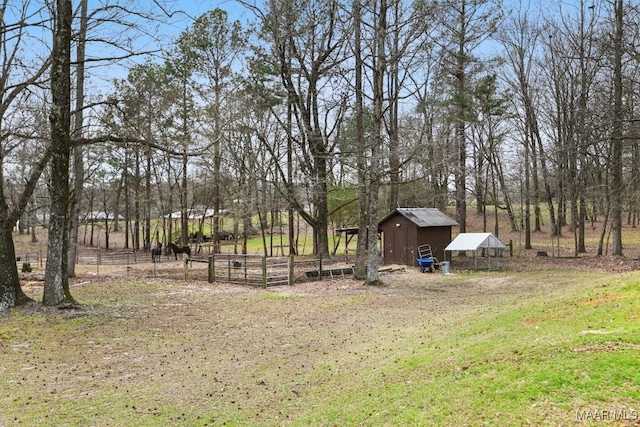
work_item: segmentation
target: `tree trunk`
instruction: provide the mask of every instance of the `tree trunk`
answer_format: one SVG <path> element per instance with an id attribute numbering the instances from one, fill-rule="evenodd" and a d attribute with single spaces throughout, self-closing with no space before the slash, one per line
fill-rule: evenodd
<path id="1" fill-rule="evenodd" d="M 358 224 L 358 232 L 354 273 L 356 279 L 366 279 L 366 263 L 368 214 L 367 191 L 368 188 L 366 176 L 366 147 L 364 136 L 363 81 L 362 77 L 363 71 L 361 29 L 362 22 L 360 0 L 353 0 L 354 28 L 355 32 L 354 37 L 355 77 L 355 111 L 356 133 L 355 137 L 358 186 L 359 215 Z"/>
<path id="2" fill-rule="evenodd" d="M 612 243 L 612 255 L 619 256 L 623 256 L 622 237 L 622 210 L 624 186 L 623 177 L 622 151 L 623 139 L 623 130 L 622 126 L 623 102 L 622 62 L 623 48 L 622 44 L 623 38 L 623 0 L 615 0 L 615 33 L 613 41 L 614 55 L 614 94 L 613 117 L 613 127 L 611 137 L 612 152 L 611 165 L 611 185 L 610 190 L 612 194 L 611 200 L 612 204 L 611 215 L 611 222 L 613 242 Z"/>
<path id="3" fill-rule="evenodd" d="M 533 195 L 532 200 L 534 207 L 534 232 L 541 232 L 542 220 L 542 216 L 540 204 L 540 191 L 539 184 L 538 161 L 537 151 L 534 140 L 530 132 L 529 135 L 531 138 L 530 144 L 531 162 L 531 178 L 533 182 L 533 190 L 532 188 Z"/>
<path id="4" fill-rule="evenodd" d="M 531 100 L 527 99 L 526 111 L 528 121 L 531 127 L 534 146 L 537 146 L 537 152 L 539 153 L 540 167 L 542 171 L 542 175 L 544 188 L 549 211 L 551 231 L 550 235 L 554 236 L 559 235 L 560 231 L 559 222 L 556 218 L 553 200 L 553 193 L 551 187 L 551 177 L 547 167 L 546 156 L 536 118 L 533 108 Z"/>
<path id="5" fill-rule="evenodd" d="M 316 234 L 314 241 L 315 254 L 319 256 L 329 258 L 330 256 L 328 238 L 328 225 L 329 225 L 327 192 L 327 168 L 325 156 L 318 156 L 316 163 L 318 178 L 316 194 L 318 196 L 315 201 L 316 205 L 316 219 L 314 227 Z"/>
<path id="6" fill-rule="evenodd" d="M 124 203 L 125 213 L 124 217 L 125 223 L 125 239 L 124 248 L 126 249 L 130 248 L 130 223 L 131 219 L 130 198 L 130 194 L 129 189 L 130 185 L 129 162 L 129 152 L 128 147 L 125 147 L 125 161 L 123 167 L 121 182 L 122 186 L 122 191 L 124 191 Z M 105 248 L 108 249 L 108 246 Z M 105 208 L 106 211 L 106 205 Z"/>
<path id="7" fill-rule="evenodd" d="M 134 216 L 133 239 L 133 247 L 134 251 L 139 251 L 141 246 L 140 243 L 140 220 L 141 198 L 142 197 L 141 190 L 141 175 L 140 160 L 141 162 L 140 153 L 140 147 L 138 143 L 135 144 L 135 166 L 134 197 Z"/>
<path id="8" fill-rule="evenodd" d="M 465 29 L 467 24 L 466 7 L 466 2 L 462 2 L 460 12 L 459 22 L 461 35 L 458 41 L 458 50 L 456 56 L 456 68 L 454 73 L 456 88 L 456 100 L 455 139 L 457 155 L 457 165 L 455 175 L 456 201 L 456 216 L 460 229 L 460 233 L 466 233 L 466 175 L 467 171 L 466 166 L 467 154 L 465 112 L 466 114 L 465 102 L 467 87 L 467 81 L 466 65 L 468 61 L 466 50 L 466 38 Z"/>
<path id="9" fill-rule="evenodd" d="M 77 253 L 78 235 L 80 223 L 81 205 L 83 193 L 84 177 L 84 164 L 83 151 L 81 147 L 74 148 L 74 177 L 73 196 L 71 200 L 70 235 L 69 239 L 68 272 L 68 277 L 75 277 L 75 269 Z M 83 120 L 84 90 L 84 79 L 85 69 L 84 65 L 87 27 L 88 23 L 87 13 L 88 5 L 88 0 L 82 0 L 80 5 L 81 11 L 81 18 L 80 29 L 78 35 L 78 40 L 76 60 L 76 100 L 74 116 L 74 126 L 73 135 L 74 139 L 82 137 Z"/>
<path id="10" fill-rule="evenodd" d="M 188 183 L 187 174 L 188 168 L 187 145 L 185 142 L 184 153 L 182 159 L 182 176 L 180 197 L 181 209 L 181 241 L 183 245 L 188 245 L 188 227 L 189 223 L 188 218 L 188 189 L 187 187 Z"/>
<path id="11" fill-rule="evenodd" d="M 585 196 L 581 195 L 579 201 L 579 206 L 578 213 L 579 217 L 578 228 L 578 232 L 577 253 L 586 253 L 585 230 L 585 225 L 587 217 L 587 208 Z"/>
<path id="12" fill-rule="evenodd" d="M 152 155 L 150 146 L 147 146 L 146 153 L 145 183 L 145 219 L 144 230 L 145 240 L 144 249 L 150 251 L 153 245 L 154 247 L 158 242 L 153 243 L 151 233 L 151 193 Z M 116 218 L 117 214 L 115 214 Z"/>
<path id="13" fill-rule="evenodd" d="M 183 145 L 182 166 L 181 195 L 180 199 L 181 207 L 181 240 L 183 245 L 188 245 L 188 228 L 189 224 L 188 211 L 188 151 L 190 143 L 188 120 L 188 111 L 187 100 L 188 100 L 186 76 L 181 76 L 184 80 L 182 83 L 182 130 Z"/>
<path id="14" fill-rule="evenodd" d="M 399 46 L 399 35 L 397 30 L 392 32 L 392 43 L 393 45 L 391 55 L 393 59 L 390 63 L 388 81 L 389 92 L 387 95 L 390 103 L 389 108 L 389 127 L 388 131 L 389 139 L 389 177 L 390 183 L 389 206 L 389 211 L 399 207 L 399 195 L 401 168 L 400 159 L 399 125 L 400 81 L 400 72 L 399 65 L 401 52 Z M 394 3 L 395 20 L 396 26 L 399 18 L 399 2 Z"/>
<path id="15" fill-rule="evenodd" d="M 72 31 L 72 0 L 57 0 L 56 13 L 56 24 L 53 41 L 51 81 L 52 107 L 50 115 L 52 148 L 50 193 L 51 197 L 51 213 L 49 225 L 47 259 L 44 288 L 43 303 L 47 305 L 56 305 L 66 302 L 75 302 L 71 296 L 69 288 L 67 263 L 68 265 L 69 189 L 70 141 L 70 106 L 71 100 L 70 67 Z"/>
<path id="16" fill-rule="evenodd" d="M 387 31 L 387 5 L 386 0 L 380 0 L 380 4 L 378 24 L 376 31 L 375 55 L 376 61 L 373 71 L 373 132 L 369 173 L 368 237 L 368 257 L 366 277 L 366 284 L 375 285 L 380 283 L 379 272 L 378 233 L 378 193 L 381 176 L 380 155 L 382 147 L 382 132 L 384 124 L 384 75 L 386 68 L 386 59 L 385 42 Z"/>
<path id="17" fill-rule="evenodd" d="M 294 192 L 291 188 L 293 185 L 293 139 L 291 134 L 293 121 L 292 113 L 294 109 L 290 101 L 287 104 L 287 152 L 287 180 L 286 184 L 289 192 Z M 288 224 L 289 246 L 289 255 L 298 255 L 297 243 L 296 245 L 297 239 L 295 227 L 294 216 L 295 211 L 292 203 L 289 201 L 288 212 Z"/>
<path id="18" fill-rule="evenodd" d="M 466 233 L 466 160 L 467 156 L 466 151 L 466 141 L 465 124 L 460 119 L 456 126 L 456 143 L 458 155 L 458 160 L 455 177 L 456 191 L 456 212 L 457 220 L 460 225 L 460 233 Z"/>
<path id="19" fill-rule="evenodd" d="M 531 238 L 531 176 L 530 153 L 530 145 L 528 136 L 525 132 L 524 157 L 525 155 L 524 162 L 524 224 L 525 238 L 524 249 L 532 249 Z"/>
<path id="20" fill-rule="evenodd" d="M 515 218 L 512 205 L 511 198 L 500 158 L 495 151 L 491 153 L 492 163 L 495 169 L 500 187 L 501 191 L 503 194 L 505 202 L 505 209 L 507 212 L 511 228 L 511 231 L 517 231 L 518 227 Z M 497 197 L 497 193 L 495 196 Z"/>
<path id="21" fill-rule="evenodd" d="M 20 286 L 19 278 L 15 256 L 15 250 L 12 233 L 13 225 L 0 227 L 0 312 L 14 306 L 19 305 L 31 300 L 23 292 Z"/>
<path id="22" fill-rule="evenodd" d="M 486 197 L 484 191 L 485 186 L 484 177 L 485 170 L 484 166 L 485 154 L 482 144 L 479 140 L 478 147 L 474 147 L 474 159 L 476 163 L 475 168 L 475 178 L 476 208 L 476 215 L 483 215 L 486 207 Z"/>
<path id="23" fill-rule="evenodd" d="M 81 206 L 81 202 L 83 195 L 84 173 L 83 151 L 80 147 L 74 148 L 74 176 L 73 195 L 70 209 L 71 215 L 70 219 L 69 242 L 68 265 L 67 269 L 68 273 L 68 277 L 75 277 L 75 269 L 77 253 L 79 228 L 80 226 Z"/>

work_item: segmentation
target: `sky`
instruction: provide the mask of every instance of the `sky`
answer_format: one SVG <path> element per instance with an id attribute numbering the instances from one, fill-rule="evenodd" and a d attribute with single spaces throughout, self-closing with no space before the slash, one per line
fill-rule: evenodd
<path id="1" fill-rule="evenodd" d="M 236 0 L 131 0 L 89 0 L 89 11 L 93 10 L 106 4 L 125 4 L 129 1 L 132 8 L 141 11 L 150 11 L 159 17 L 157 21 L 151 22 L 140 19 L 136 20 L 136 28 L 127 33 L 121 28 L 116 28 L 116 32 L 123 31 L 115 36 L 132 45 L 134 50 L 141 52 L 157 51 L 161 49 L 168 50 L 173 41 L 186 29 L 191 25 L 196 18 L 218 7 L 228 12 L 230 21 L 239 20 L 248 20 L 252 18 L 252 14 L 248 11 Z M 127 77 L 128 71 L 134 64 L 144 62 L 148 60 L 162 62 L 159 52 L 157 55 L 141 55 L 124 60 L 114 64 L 99 64 L 89 71 L 98 88 L 103 88 L 106 92 L 111 88 L 113 79 L 123 79 Z M 102 45 L 94 45 L 92 53 L 88 48 L 88 53 L 98 57 L 105 56 L 105 51 L 109 47 Z M 158 3 L 167 8 L 164 14 Z M 106 34 L 114 29 L 102 29 Z M 262 0 L 254 0 L 260 4 Z"/>
<path id="2" fill-rule="evenodd" d="M 157 21 L 144 22 L 141 18 L 136 28 L 125 31 L 123 27 L 103 23 L 95 36 L 99 38 L 112 38 L 119 43 L 130 43 L 137 52 L 167 50 L 180 33 L 190 26 L 194 19 L 212 9 L 219 7 L 227 11 L 231 20 L 254 21 L 253 13 L 245 8 L 238 0 L 89 0 L 89 10 L 93 11 L 101 6 L 118 4 L 125 5 L 132 9 L 151 11 L 161 18 Z M 114 78 L 125 78 L 132 65 L 149 60 L 163 61 L 159 53 L 155 58 L 148 55 L 140 55 L 119 62 L 107 64 L 103 63 L 94 64 L 90 72 L 98 91 L 108 91 Z M 504 0 L 505 10 L 519 9 L 522 4 L 529 4 L 531 11 L 549 10 L 560 5 L 567 7 L 574 6 L 580 0 L 559 0 L 552 2 L 545 0 Z M 109 56 L 109 45 L 94 43 L 89 49 L 88 54 L 98 58 Z M 50 33 L 41 28 L 41 33 L 35 35 L 34 39 L 41 43 L 39 49 L 48 49 L 42 43 L 50 44 Z M 31 1 L 31 7 L 42 7 L 42 0 Z M 20 2 L 10 2 L 18 14 Z M 33 57 L 43 57 L 43 51 L 33 51 Z M 264 4 L 264 0 L 245 0 L 259 5 Z M 166 6 L 167 14 L 162 12 L 159 4 Z M 74 4 L 78 4 L 79 0 L 74 0 Z"/>
<path id="3" fill-rule="evenodd" d="M 176 14 L 172 24 L 166 26 L 167 33 L 174 33 L 172 27 L 180 30 L 186 28 L 190 22 L 205 13 L 218 7 L 228 12 L 230 21 L 251 19 L 251 13 L 244 8 L 239 1 L 235 0 L 164 0 L 173 11 L 182 11 L 189 17 L 187 18 L 180 14 Z M 153 5 L 153 0 L 144 0 L 149 4 Z M 262 1 L 253 0 L 254 3 L 260 4 Z"/>

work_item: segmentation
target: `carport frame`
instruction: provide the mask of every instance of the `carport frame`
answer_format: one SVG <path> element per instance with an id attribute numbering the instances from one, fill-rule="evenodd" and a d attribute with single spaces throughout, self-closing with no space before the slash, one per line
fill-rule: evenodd
<path id="1" fill-rule="evenodd" d="M 493 249 L 496 261 L 494 269 L 499 269 L 500 264 L 498 260 L 501 258 L 501 252 L 508 247 L 503 243 L 492 233 L 460 233 L 445 249 L 445 258 L 452 264 L 451 253 L 455 251 L 463 252 L 472 251 L 474 254 L 474 268 L 478 271 L 477 258 L 477 254 L 478 250 L 488 250 Z M 487 270 L 491 271 L 491 258 L 490 254 L 487 258 Z"/>

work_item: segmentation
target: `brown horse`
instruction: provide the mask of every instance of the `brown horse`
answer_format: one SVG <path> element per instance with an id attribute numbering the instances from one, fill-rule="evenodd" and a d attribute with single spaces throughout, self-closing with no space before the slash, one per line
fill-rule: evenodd
<path id="1" fill-rule="evenodd" d="M 179 246 L 173 243 L 170 243 L 166 246 L 172 251 L 173 251 L 176 261 L 177 259 L 177 255 L 179 254 L 186 253 L 190 258 L 191 254 L 191 250 L 189 246 Z"/>
<path id="2" fill-rule="evenodd" d="M 162 244 L 158 242 L 157 246 L 151 249 L 152 262 L 154 263 L 160 261 L 162 250 Z"/>

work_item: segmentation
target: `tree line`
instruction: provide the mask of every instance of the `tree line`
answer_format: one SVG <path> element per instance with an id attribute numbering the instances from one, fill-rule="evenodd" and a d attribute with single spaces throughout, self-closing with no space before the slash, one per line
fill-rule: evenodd
<path id="1" fill-rule="evenodd" d="M 12 230 L 18 224 L 34 223 L 38 212 L 49 214 L 44 303 L 54 305 L 74 301 L 69 289 L 82 215 L 97 210 L 122 215 L 127 248 L 150 251 L 161 235 L 188 241 L 190 213 L 195 206 L 213 212 L 212 237 L 220 238 L 222 215 L 234 216 L 234 233 L 247 235 L 257 215 L 260 231 L 286 227 L 291 255 L 298 253 L 298 216 L 313 230 L 314 254 L 330 257 L 329 228 L 358 225 L 356 275 L 370 283 L 378 282 L 377 225 L 380 218 L 397 206 L 454 206 L 461 233 L 465 231 L 470 206 L 482 217 L 485 229 L 498 233 L 498 211 L 506 212 L 511 229 L 524 231 L 526 248 L 531 248 L 531 234 L 547 226 L 553 236 L 568 230 L 575 235 L 575 254 L 585 252 L 585 227 L 600 227 L 598 254 L 623 255 L 622 224 L 637 226 L 640 154 L 637 131 L 639 9 L 636 3 L 620 0 L 574 0 L 547 7 L 498 0 L 416 1 L 388 0 L 304 0 L 236 1 L 228 12 L 219 7 L 191 20 L 179 34 L 157 41 L 151 37 L 170 18 L 187 16 L 156 0 L 151 11 L 116 0 L 103 0 L 92 10 L 86 0 L 7 2 L 2 4 L 0 144 L 0 307 L 12 306 L 27 300 L 19 285 Z M 115 66 L 125 69 L 126 77 L 111 77 Z M 165 218 L 179 211 L 179 226 Z M 241 9 L 243 19 L 231 18 Z"/>

